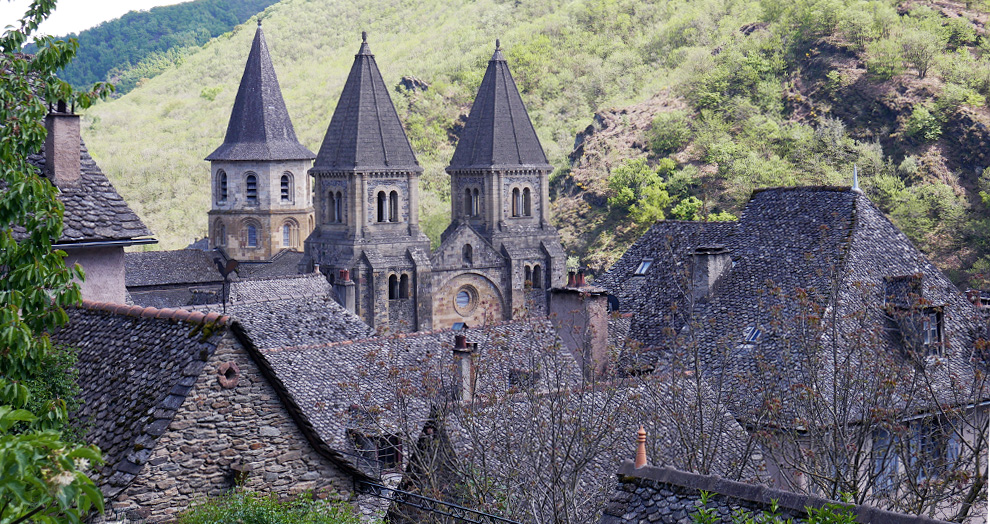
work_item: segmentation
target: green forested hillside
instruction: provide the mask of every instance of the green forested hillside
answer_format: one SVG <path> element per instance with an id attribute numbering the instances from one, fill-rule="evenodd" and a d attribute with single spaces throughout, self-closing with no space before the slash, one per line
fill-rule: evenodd
<path id="1" fill-rule="evenodd" d="M 175 63 L 184 53 L 185 48 L 199 46 L 252 17 L 278 0 L 196 0 L 174 5 L 158 7 L 145 11 L 132 11 L 117 19 L 102 23 L 95 27 L 68 36 L 78 39 L 79 48 L 75 58 L 59 75 L 73 85 L 83 87 L 99 81 L 110 80 L 119 84 L 118 88 L 122 93 L 131 90 L 141 78 L 153 76 L 165 66 Z M 25 51 L 30 53 L 34 51 L 30 46 Z"/>
<path id="2" fill-rule="evenodd" d="M 442 171 L 498 36 L 555 171 L 552 180 L 556 218 L 569 253 L 595 268 L 605 267 L 653 220 L 664 217 L 724 219 L 737 212 L 755 187 L 796 184 L 850 184 L 854 164 L 859 166 L 863 189 L 930 255 L 961 282 L 990 266 L 990 215 L 979 191 L 990 193 L 988 115 L 984 99 L 990 92 L 990 46 L 982 35 L 986 15 L 960 4 L 850 0 L 657 0 L 594 0 L 501 2 L 493 0 L 367 0 L 358 4 L 329 0 L 285 0 L 265 10 L 265 32 L 289 110 L 302 143 L 317 150 L 364 29 L 388 84 L 395 86 L 403 76 L 414 76 L 431 85 L 425 92 L 396 88 L 392 94 L 425 172 L 422 214 L 427 232 L 436 240 L 449 218 L 448 176 Z M 120 98 L 89 109 L 83 133 L 91 150 L 125 197 L 169 248 L 180 247 L 205 233 L 209 202 L 207 153 L 220 144 L 253 32 L 251 22 L 213 40 L 169 70 Z"/>

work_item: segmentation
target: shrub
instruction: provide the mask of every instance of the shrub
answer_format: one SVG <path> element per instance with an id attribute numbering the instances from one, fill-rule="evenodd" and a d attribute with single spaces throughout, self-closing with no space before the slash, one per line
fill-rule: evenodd
<path id="1" fill-rule="evenodd" d="M 693 135 L 689 119 L 684 111 L 663 112 L 656 116 L 647 135 L 649 145 L 654 154 L 660 157 L 664 157 L 678 151 L 687 145 Z"/>
<path id="2" fill-rule="evenodd" d="M 181 515 L 177 524 L 226 524 L 230 523 L 247 524 L 359 524 L 359 519 L 350 508 L 341 503 L 314 499 L 310 492 L 290 501 L 280 501 L 273 495 L 263 495 L 251 492 L 236 491 L 228 494 L 210 498 Z"/>
<path id="3" fill-rule="evenodd" d="M 908 119 L 905 127 L 905 131 L 908 136 L 921 138 L 926 141 L 932 141 L 936 140 L 941 136 L 942 132 L 941 124 L 936 116 L 929 111 L 926 107 L 920 105 L 915 107 Z"/>
<path id="4" fill-rule="evenodd" d="M 887 80 L 901 73 L 902 71 L 902 48 L 900 42 L 893 38 L 883 38 L 867 44 L 866 60 L 865 60 L 867 72 L 873 76 L 880 80 Z"/>
<path id="5" fill-rule="evenodd" d="M 625 161 L 614 169 L 608 179 L 609 196 L 608 203 L 613 210 L 622 211 L 628 211 L 631 219 L 638 224 L 651 223 L 664 218 L 664 211 L 670 203 L 670 198 L 666 190 L 666 186 L 657 170 L 649 166 L 644 159 L 633 159 Z"/>

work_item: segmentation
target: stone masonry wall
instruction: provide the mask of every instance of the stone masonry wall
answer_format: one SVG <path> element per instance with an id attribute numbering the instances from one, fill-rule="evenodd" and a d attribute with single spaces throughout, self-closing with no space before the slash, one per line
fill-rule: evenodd
<path id="1" fill-rule="evenodd" d="M 125 518 L 134 521 L 160 522 L 170 520 L 194 502 L 230 489 L 233 476 L 232 466 L 246 464 L 251 468 L 244 485 L 249 490 L 289 496 L 312 490 L 319 496 L 335 494 L 347 499 L 352 490 L 352 480 L 312 448 L 257 367 L 234 337 L 229 333 L 209 361 L 164 435 L 159 440 L 152 455 L 134 482 L 115 499 L 107 501 L 107 520 Z M 229 389 L 221 386 L 217 369 L 226 362 L 234 362 L 239 369 L 236 385 Z"/>

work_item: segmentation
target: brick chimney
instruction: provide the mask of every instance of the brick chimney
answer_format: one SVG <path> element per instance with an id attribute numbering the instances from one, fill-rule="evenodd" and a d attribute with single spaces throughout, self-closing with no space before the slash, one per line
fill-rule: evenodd
<path id="1" fill-rule="evenodd" d="M 347 310 L 356 314 L 356 286 L 350 277 L 349 270 L 345 269 L 340 269 L 334 283 L 334 287 L 339 303 Z"/>
<path id="2" fill-rule="evenodd" d="M 578 274 L 574 285 L 563 288 L 555 288 L 551 290 L 548 312 L 553 323 L 565 345 L 572 353 L 587 377 L 601 374 L 605 371 L 608 360 L 608 295 L 605 289 L 585 284 L 583 272 Z"/>
<path id="3" fill-rule="evenodd" d="M 75 114 L 67 108 L 64 101 L 59 101 L 55 110 L 50 112 L 46 117 L 47 135 L 45 145 L 45 174 L 57 188 L 78 187 L 81 178 L 80 149 L 81 144 L 79 115 Z"/>
<path id="4" fill-rule="evenodd" d="M 476 347 L 476 343 L 468 343 L 466 334 L 456 334 L 453 352 L 454 367 L 453 392 L 454 399 L 463 402 L 469 402 L 473 401 L 476 384 L 476 376 L 474 366 L 474 358 Z"/>
<path id="5" fill-rule="evenodd" d="M 691 273 L 692 283 L 692 294 L 695 301 L 704 302 L 709 298 L 717 282 L 733 265 L 729 251 L 723 246 L 698 246 L 691 255 L 692 263 Z"/>

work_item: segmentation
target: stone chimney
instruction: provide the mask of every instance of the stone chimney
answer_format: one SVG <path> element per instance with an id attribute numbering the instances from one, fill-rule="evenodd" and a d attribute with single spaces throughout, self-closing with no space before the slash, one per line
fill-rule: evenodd
<path id="1" fill-rule="evenodd" d="M 453 393 L 454 399 L 463 402 L 469 402 L 473 401 L 476 384 L 476 376 L 474 366 L 474 356 L 476 348 L 476 343 L 468 343 L 466 334 L 455 334 L 455 345 L 453 351 L 454 368 Z"/>
<path id="2" fill-rule="evenodd" d="M 341 305 L 347 310 L 356 314 L 356 284 L 351 280 L 348 269 L 340 269 L 334 284 L 334 289 Z"/>
<path id="3" fill-rule="evenodd" d="M 697 302 L 705 302 L 710 296 L 718 281 L 732 266 L 732 261 L 728 250 L 723 246 L 698 246 L 691 255 L 692 264 L 691 268 L 692 288 L 693 299 Z"/>
<path id="4" fill-rule="evenodd" d="M 570 350 L 588 378 L 605 372 L 608 359 L 608 295 L 606 290 L 586 284 L 583 272 L 579 272 L 574 280 L 574 284 L 564 288 L 555 288 L 551 290 L 548 312 L 553 323 L 566 347 Z"/>
<path id="5" fill-rule="evenodd" d="M 81 175 L 80 156 L 80 148 L 81 144 L 79 115 L 75 114 L 67 108 L 65 101 L 59 101 L 55 110 L 49 112 L 46 118 L 47 135 L 45 145 L 45 174 L 57 188 L 78 187 Z"/>

